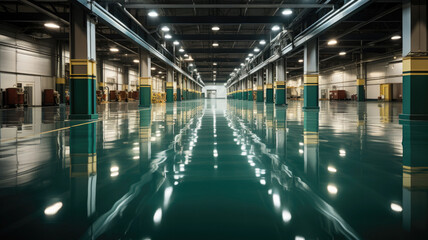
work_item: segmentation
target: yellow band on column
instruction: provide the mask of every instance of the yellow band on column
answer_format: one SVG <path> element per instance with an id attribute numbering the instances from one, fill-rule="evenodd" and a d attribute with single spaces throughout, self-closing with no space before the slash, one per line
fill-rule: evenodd
<path id="1" fill-rule="evenodd" d="M 317 86 L 318 84 L 319 75 L 317 74 L 313 74 L 309 75 L 304 75 L 304 85 L 307 86 Z"/>
<path id="2" fill-rule="evenodd" d="M 139 77 L 139 85 L 142 86 L 150 86 L 151 84 L 151 77 Z"/>
<path id="3" fill-rule="evenodd" d="M 363 85 L 365 85 L 365 79 L 357 79 L 357 84 L 358 86 Z"/>
<path id="4" fill-rule="evenodd" d="M 422 57 L 407 57 L 403 58 L 403 76 L 416 75 L 428 75 L 428 57 L 420 56 Z"/>

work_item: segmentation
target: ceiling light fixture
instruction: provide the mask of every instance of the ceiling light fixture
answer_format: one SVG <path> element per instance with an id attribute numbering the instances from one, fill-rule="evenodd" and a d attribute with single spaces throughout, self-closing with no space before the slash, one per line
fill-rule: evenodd
<path id="1" fill-rule="evenodd" d="M 215 66 L 218 64 L 215 62 L 212 64 Z"/>
<path id="2" fill-rule="evenodd" d="M 151 70 L 156 70 L 156 68 L 155 67 L 151 67 Z"/>
<path id="3" fill-rule="evenodd" d="M 280 26 L 276 25 L 275 24 L 272 28 L 272 31 L 276 31 L 280 30 Z"/>
<path id="4" fill-rule="evenodd" d="M 401 39 L 401 36 L 399 35 L 395 35 L 391 37 L 391 40 L 397 40 Z"/>
<path id="5" fill-rule="evenodd" d="M 253 56 L 255 55 L 251 53 L 250 52 L 248 56 L 252 57 Z"/>
<path id="6" fill-rule="evenodd" d="M 189 55 L 187 54 L 182 55 L 185 57 L 189 57 Z"/>
<path id="7" fill-rule="evenodd" d="M 254 50 L 254 52 L 260 52 L 260 49 L 256 47 Z"/>
<path id="8" fill-rule="evenodd" d="M 333 39 L 332 39 L 330 40 L 329 40 L 327 44 L 331 46 L 332 45 L 336 45 L 337 44 L 337 40 Z"/>
<path id="9" fill-rule="evenodd" d="M 164 32 L 169 32 L 170 30 L 170 28 L 166 26 L 164 26 L 160 29 Z"/>
<path id="10" fill-rule="evenodd" d="M 182 47 L 181 49 L 180 47 L 179 52 L 184 52 L 185 51 Z"/>
<path id="11" fill-rule="evenodd" d="M 219 26 L 213 26 L 212 29 L 214 31 L 219 31 L 220 30 Z"/>
<path id="12" fill-rule="evenodd" d="M 338 54 L 341 56 L 347 55 L 346 54 L 346 52 L 343 51 Z"/>
<path id="13" fill-rule="evenodd" d="M 294 12 L 290 9 L 284 9 L 282 12 L 283 15 L 290 15 Z"/>
<path id="14" fill-rule="evenodd" d="M 158 74 L 162 74 L 162 71 L 159 71 Z"/>
<path id="15" fill-rule="evenodd" d="M 60 27 L 58 24 L 50 22 L 46 23 L 43 25 L 48 28 L 57 29 L 61 28 Z"/>
<path id="16" fill-rule="evenodd" d="M 173 37 L 169 34 L 167 34 L 163 37 L 165 37 L 165 39 L 171 39 Z"/>
<path id="17" fill-rule="evenodd" d="M 242 66 L 245 66 L 245 64 L 243 63 L 239 64 Z"/>
<path id="18" fill-rule="evenodd" d="M 154 18 L 154 17 L 158 17 L 158 13 L 156 11 L 152 10 L 148 13 L 148 16 Z"/>
<path id="19" fill-rule="evenodd" d="M 304 60 L 303 59 L 299 59 L 298 61 L 299 63 L 303 63 Z"/>
<path id="20" fill-rule="evenodd" d="M 266 44 L 266 41 L 265 40 L 261 40 L 259 43 L 259 44 L 264 45 Z"/>
<path id="21" fill-rule="evenodd" d="M 139 60 L 138 59 L 134 59 L 133 62 L 135 63 L 139 63 Z"/>
<path id="22" fill-rule="evenodd" d="M 178 41 L 174 41 L 173 44 L 175 45 L 179 45 L 179 42 Z"/>
<path id="23" fill-rule="evenodd" d="M 216 42 L 215 42 L 211 45 L 214 47 L 218 47 L 220 45 Z"/>
<path id="24" fill-rule="evenodd" d="M 251 59 L 248 57 L 244 59 L 247 61 L 249 61 Z"/>
<path id="25" fill-rule="evenodd" d="M 117 48 L 110 48 L 110 51 L 113 52 L 119 52 L 119 49 Z"/>

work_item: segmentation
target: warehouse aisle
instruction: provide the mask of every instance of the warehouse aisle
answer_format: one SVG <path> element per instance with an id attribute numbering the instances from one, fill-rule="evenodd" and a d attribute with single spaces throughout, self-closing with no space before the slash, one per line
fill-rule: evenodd
<path id="1" fill-rule="evenodd" d="M 426 163 L 428 126 L 422 125 L 399 124 L 400 103 L 321 102 L 321 111 L 302 111 L 302 101 L 291 101 L 287 108 L 247 101 L 211 99 L 154 105 L 151 109 L 139 109 L 136 103 L 119 103 L 103 105 L 99 110 L 100 119 L 92 122 L 65 120 L 66 110 L 59 108 L 31 108 L 23 110 L 2 110 L 0 157 L 0 200 L 3 206 L 0 213 L 0 238 L 75 239 L 276 239 L 352 238 L 404 237 L 410 234 L 426 234 L 426 214 L 427 198 L 412 202 L 412 196 L 426 196 Z"/>

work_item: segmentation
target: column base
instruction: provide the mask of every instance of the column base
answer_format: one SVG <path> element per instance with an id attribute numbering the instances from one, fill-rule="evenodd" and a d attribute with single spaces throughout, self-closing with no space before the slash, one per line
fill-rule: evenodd
<path id="1" fill-rule="evenodd" d="M 321 108 L 318 106 L 307 106 L 303 107 L 303 110 L 318 110 Z"/>
<path id="2" fill-rule="evenodd" d="M 98 114 L 70 114 L 69 117 L 70 120 L 85 120 L 98 119 Z"/>
<path id="3" fill-rule="evenodd" d="M 400 121 L 405 120 L 413 120 L 424 121 L 428 121 L 428 114 L 400 114 L 399 117 Z"/>

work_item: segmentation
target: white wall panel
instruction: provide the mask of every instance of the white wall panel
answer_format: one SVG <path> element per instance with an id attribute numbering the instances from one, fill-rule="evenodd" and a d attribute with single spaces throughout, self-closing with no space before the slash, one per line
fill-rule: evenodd
<path id="1" fill-rule="evenodd" d="M 9 72 L 16 72 L 16 50 L 13 48 L 5 46 L 0 46 L 0 71 Z"/>
<path id="2" fill-rule="evenodd" d="M 216 97 L 219 98 L 226 98 L 227 96 L 227 92 L 226 88 L 223 84 L 219 85 L 221 84 L 217 85 L 207 85 L 203 88 L 202 92 L 205 93 L 206 98 L 207 96 L 207 90 L 216 90 Z"/>

